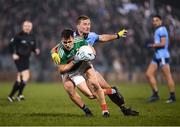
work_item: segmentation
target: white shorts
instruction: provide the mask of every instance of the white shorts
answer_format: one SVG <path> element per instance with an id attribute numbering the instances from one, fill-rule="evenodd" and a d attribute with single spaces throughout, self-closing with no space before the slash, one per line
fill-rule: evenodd
<path id="1" fill-rule="evenodd" d="M 84 62 L 76 71 L 72 72 L 65 73 L 61 75 L 62 79 L 63 80 L 67 78 L 67 77 L 71 79 L 72 81 L 76 86 L 85 81 L 84 75 L 85 73 L 84 72 L 89 68 L 93 67 L 91 63 L 89 62 Z"/>
<path id="2" fill-rule="evenodd" d="M 69 78 L 73 81 L 73 82 L 75 85 L 75 86 L 79 85 L 86 80 L 85 79 L 82 75 L 75 75 Z"/>

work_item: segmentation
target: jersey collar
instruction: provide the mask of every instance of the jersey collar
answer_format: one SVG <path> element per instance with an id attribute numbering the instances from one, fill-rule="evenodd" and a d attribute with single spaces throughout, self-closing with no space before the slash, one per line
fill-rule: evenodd
<path id="1" fill-rule="evenodd" d="M 74 36 L 80 36 L 79 32 L 77 30 L 74 32 Z M 90 33 L 86 34 L 83 34 L 84 39 L 87 39 L 89 34 Z"/>

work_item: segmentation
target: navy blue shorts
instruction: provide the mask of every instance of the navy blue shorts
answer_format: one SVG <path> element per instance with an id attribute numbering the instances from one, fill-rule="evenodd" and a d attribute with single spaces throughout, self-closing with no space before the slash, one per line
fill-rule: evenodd
<path id="1" fill-rule="evenodd" d="M 165 58 L 161 57 L 163 58 L 157 58 L 159 59 L 156 58 L 152 58 L 154 59 L 150 62 L 153 64 L 156 64 L 160 67 L 162 67 L 167 64 L 169 65 L 170 59 L 169 58 Z"/>

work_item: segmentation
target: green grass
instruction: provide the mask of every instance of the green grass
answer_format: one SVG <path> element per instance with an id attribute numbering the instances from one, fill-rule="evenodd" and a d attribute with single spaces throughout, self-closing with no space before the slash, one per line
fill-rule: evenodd
<path id="1" fill-rule="evenodd" d="M 126 100 L 127 105 L 132 107 L 140 112 L 140 116 L 136 117 L 130 117 L 124 116 L 116 105 L 112 104 L 108 97 L 107 100 L 111 117 L 109 118 L 103 118 L 101 112 L 99 104 L 96 100 L 89 100 L 82 95 L 83 99 L 93 112 L 94 116 L 90 118 L 86 118 L 83 113 L 75 104 L 71 102 L 63 88 L 62 84 L 54 83 L 46 83 L 42 84 L 36 83 L 29 83 L 25 89 L 24 93 L 26 100 L 24 101 L 11 103 L 7 101 L 7 96 L 12 87 L 10 83 L 1 83 L 0 88 L 0 125 L 13 125 L 11 126 L 25 125 L 38 126 L 36 125 L 63 126 L 104 126 L 117 126 L 134 125 L 138 126 L 141 125 L 150 126 L 161 125 L 176 126 L 180 125 L 180 103 L 178 99 L 180 96 L 180 87 L 178 84 L 176 87 L 177 98 L 177 102 L 172 104 L 166 104 L 165 101 L 168 96 L 168 90 L 166 85 L 160 85 L 159 87 L 161 100 L 157 102 L 149 104 L 145 103 L 145 100 L 150 96 L 151 92 L 149 87 L 147 84 L 135 85 L 132 84 L 128 85 L 119 85 L 118 87 L 123 94 Z"/>

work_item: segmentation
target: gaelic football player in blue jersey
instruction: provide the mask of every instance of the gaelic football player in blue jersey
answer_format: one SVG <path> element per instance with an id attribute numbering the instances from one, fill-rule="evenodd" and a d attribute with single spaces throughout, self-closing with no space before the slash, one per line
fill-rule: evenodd
<path id="1" fill-rule="evenodd" d="M 84 38 L 88 43 L 90 45 L 94 46 L 95 43 L 103 43 L 114 40 L 119 39 L 121 37 L 126 37 L 127 30 L 124 29 L 118 32 L 119 33 L 111 34 L 103 34 L 99 35 L 94 32 L 90 32 L 91 28 L 91 22 L 89 17 L 85 15 L 82 15 L 78 17 L 76 21 L 76 26 L 77 30 L 74 32 L 74 36 L 78 36 Z M 124 115 L 128 115 L 137 116 L 139 114 L 138 112 L 126 107 L 125 104 L 124 98 L 120 93 L 116 87 L 112 87 L 112 88 L 116 90 L 116 94 L 107 94 L 109 98 L 110 98 L 112 102 L 119 106 Z M 96 71 L 96 75 L 99 83 L 102 88 L 111 88 L 111 87 L 106 81 L 99 72 Z"/>
<path id="2" fill-rule="evenodd" d="M 149 48 L 151 48 L 155 49 L 154 55 L 152 60 L 147 69 L 146 74 L 147 77 L 150 83 L 150 85 L 152 89 L 153 95 L 146 101 L 151 102 L 153 102 L 159 100 L 157 82 L 155 77 L 155 73 L 160 66 L 160 70 L 161 69 L 167 82 L 170 94 L 170 95 L 166 103 L 170 103 L 175 102 L 176 98 L 175 97 L 175 85 L 171 74 L 169 62 L 170 56 L 168 49 L 169 41 L 168 33 L 166 27 L 162 25 L 162 20 L 161 16 L 157 15 L 156 15 L 152 17 L 152 24 L 155 29 L 154 34 L 154 41 L 153 43 L 148 45 Z"/>

